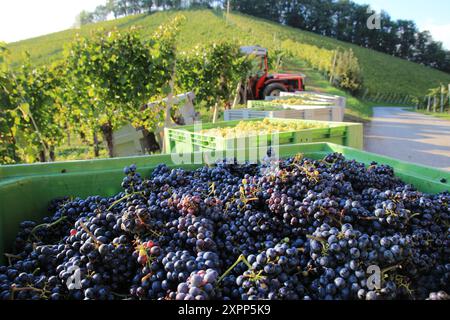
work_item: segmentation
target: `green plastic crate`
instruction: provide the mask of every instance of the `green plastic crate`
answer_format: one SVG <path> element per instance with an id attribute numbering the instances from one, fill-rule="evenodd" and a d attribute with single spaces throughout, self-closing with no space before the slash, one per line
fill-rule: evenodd
<path id="1" fill-rule="evenodd" d="M 194 125 L 171 128 L 165 128 L 165 149 L 167 153 L 187 153 L 217 150 L 225 150 L 238 148 L 243 144 L 246 146 L 259 146 L 265 144 L 270 144 L 274 141 L 281 145 L 286 144 L 291 144 L 325 142 L 339 144 L 359 149 L 363 149 L 363 128 L 362 124 L 356 123 L 334 122 L 295 119 L 267 118 L 272 122 L 294 122 L 311 124 L 315 124 L 323 127 L 319 128 L 304 129 L 299 131 L 283 132 L 272 134 L 251 136 L 246 139 L 239 138 L 239 144 L 236 138 L 226 138 L 207 135 L 195 132 L 196 128 Z M 203 124 L 201 129 L 208 129 L 229 127 L 233 127 L 242 121 L 260 121 L 264 119 L 251 119 L 219 122 L 215 124 Z"/>
<path id="2" fill-rule="evenodd" d="M 160 155 L 86 161 L 76 161 L 59 163 L 6 166 L 0 166 L 0 262 L 4 262 L 3 252 L 8 252 L 18 229 L 19 223 L 24 220 L 38 220 L 44 216 L 48 215 L 47 206 L 52 199 L 65 196 L 84 197 L 91 195 L 110 196 L 115 194 L 121 190 L 120 184 L 123 178 L 122 168 L 135 162 L 138 167 L 138 171 L 147 177 L 158 164 L 164 163 L 171 167 L 181 167 L 187 169 L 192 169 L 200 166 L 205 154 L 201 153 L 187 155 L 193 164 L 195 160 L 200 160 L 198 164 L 188 165 L 175 165 L 172 159 L 173 155 Z M 280 157 L 290 157 L 302 152 L 307 158 L 320 159 L 330 153 L 337 152 L 341 153 L 347 158 L 362 162 L 368 165 L 373 161 L 394 167 L 396 175 L 406 182 L 414 185 L 423 192 L 436 193 L 450 190 L 450 173 L 385 157 L 338 145 L 326 143 L 283 145 L 278 149 Z M 255 150 L 233 150 L 235 156 L 248 155 Z"/>

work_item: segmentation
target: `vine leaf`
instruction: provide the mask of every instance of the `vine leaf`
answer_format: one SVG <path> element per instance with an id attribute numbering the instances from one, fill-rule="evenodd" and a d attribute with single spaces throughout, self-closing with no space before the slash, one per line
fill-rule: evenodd
<path id="1" fill-rule="evenodd" d="M 27 103 L 23 103 L 18 107 L 19 109 L 22 113 L 24 120 L 28 122 L 30 119 L 30 105 Z"/>

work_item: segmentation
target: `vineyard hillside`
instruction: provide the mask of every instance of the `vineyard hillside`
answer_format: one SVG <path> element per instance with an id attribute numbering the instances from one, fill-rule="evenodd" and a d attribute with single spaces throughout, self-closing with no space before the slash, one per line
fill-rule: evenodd
<path id="1" fill-rule="evenodd" d="M 183 26 L 179 40 L 179 49 L 183 50 L 192 49 L 197 45 L 225 40 L 235 40 L 243 44 L 259 44 L 267 47 L 273 52 L 279 49 L 286 49 L 294 54 L 294 60 L 307 62 L 316 69 L 326 69 L 322 62 L 312 61 L 317 58 L 319 51 L 322 56 L 329 56 L 335 48 L 352 49 L 358 58 L 363 73 L 365 90 L 368 96 L 380 93 L 390 93 L 402 95 L 422 96 L 426 94 L 427 90 L 437 86 L 441 83 L 450 83 L 450 74 L 371 50 L 323 36 L 270 22 L 262 19 L 240 14 L 231 14 L 228 23 L 221 12 L 209 10 L 191 10 L 182 12 L 187 18 Z M 36 64 L 44 64 L 60 59 L 65 44 L 71 42 L 77 33 L 87 35 L 99 28 L 110 29 L 116 27 L 123 30 L 135 26 L 141 29 L 145 36 L 150 36 L 157 26 L 180 12 L 174 11 L 166 11 L 147 15 L 136 15 L 110 21 L 87 25 L 79 29 L 72 29 L 14 43 L 8 45 L 12 55 L 13 65 L 18 66 L 22 60 L 26 50 L 30 53 L 32 61 Z"/>

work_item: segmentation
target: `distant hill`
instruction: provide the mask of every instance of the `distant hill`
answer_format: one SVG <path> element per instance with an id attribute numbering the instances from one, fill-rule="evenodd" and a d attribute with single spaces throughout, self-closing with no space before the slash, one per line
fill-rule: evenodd
<path id="1" fill-rule="evenodd" d="M 352 49 L 357 56 L 363 71 L 365 87 L 371 92 L 394 92 L 399 94 L 421 96 L 425 95 L 428 89 L 435 87 L 442 83 L 446 84 L 450 83 L 450 74 L 375 51 L 308 32 L 240 14 L 231 14 L 229 23 L 226 22 L 221 12 L 209 10 L 189 10 L 180 12 L 188 18 L 182 28 L 179 43 L 180 50 L 193 48 L 197 44 L 216 42 L 223 40 L 235 40 L 245 44 L 259 44 L 267 47 L 271 50 L 277 49 L 281 41 L 289 39 L 296 42 L 312 45 L 330 50 L 339 47 Z M 151 35 L 155 29 L 180 11 L 166 11 L 147 15 L 136 15 L 110 21 L 87 25 L 78 30 L 72 29 L 22 41 L 8 44 L 12 54 L 13 64 L 19 66 L 25 51 L 29 52 L 34 63 L 39 64 L 45 64 L 62 58 L 63 47 L 73 39 L 77 33 L 88 35 L 94 30 L 100 28 L 110 29 L 116 27 L 120 29 L 126 29 L 132 26 L 141 27 L 144 35 Z M 302 56 L 294 57 L 301 61 Z"/>

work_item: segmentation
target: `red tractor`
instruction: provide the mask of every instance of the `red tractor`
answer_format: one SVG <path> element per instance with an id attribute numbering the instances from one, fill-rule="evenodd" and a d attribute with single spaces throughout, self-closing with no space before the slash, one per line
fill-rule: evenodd
<path id="1" fill-rule="evenodd" d="M 269 74 L 268 57 L 268 50 L 258 46 L 247 46 L 245 47 L 241 47 L 241 52 L 252 58 L 252 74 L 245 85 L 241 88 L 240 97 L 240 102 L 244 103 L 248 100 L 263 100 L 268 96 L 279 96 L 281 92 L 286 92 L 305 91 L 305 83 L 304 85 L 305 76 L 301 74 Z"/>

